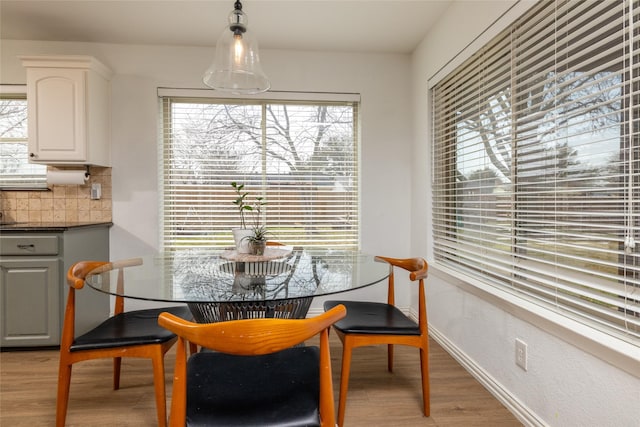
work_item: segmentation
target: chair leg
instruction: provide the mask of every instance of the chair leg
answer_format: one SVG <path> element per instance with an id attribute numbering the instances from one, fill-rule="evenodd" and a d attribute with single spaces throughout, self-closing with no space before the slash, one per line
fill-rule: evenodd
<path id="1" fill-rule="evenodd" d="M 64 427 L 66 419 L 68 404 L 72 366 L 61 360 L 60 363 L 58 381 L 56 412 L 56 427 Z"/>
<path id="2" fill-rule="evenodd" d="M 115 357 L 113 360 L 113 389 L 117 391 L 120 387 L 120 378 L 121 366 L 122 358 L 120 357 Z"/>
<path id="3" fill-rule="evenodd" d="M 430 386 L 429 373 L 428 348 L 421 348 L 420 351 L 421 375 L 422 382 L 423 404 L 423 408 L 425 416 L 428 417 L 430 416 Z"/>
<path id="4" fill-rule="evenodd" d="M 198 352 L 198 348 L 197 345 L 191 342 L 189 342 L 189 354 L 192 355 L 197 353 Z"/>
<path id="5" fill-rule="evenodd" d="M 166 427 L 167 420 L 166 415 L 166 400 L 164 374 L 164 355 L 160 349 L 152 358 L 154 385 L 155 393 L 158 422 L 159 427 Z"/>
<path id="6" fill-rule="evenodd" d="M 388 370 L 389 372 L 393 372 L 394 354 L 394 346 L 393 344 L 389 344 L 387 349 L 388 351 Z"/>
<path id="7" fill-rule="evenodd" d="M 337 422 L 339 427 L 344 426 L 344 421 L 346 406 L 346 402 L 348 387 L 353 346 L 348 337 L 345 337 L 343 344 L 343 349 L 341 373 L 338 410 L 338 418 Z"/>

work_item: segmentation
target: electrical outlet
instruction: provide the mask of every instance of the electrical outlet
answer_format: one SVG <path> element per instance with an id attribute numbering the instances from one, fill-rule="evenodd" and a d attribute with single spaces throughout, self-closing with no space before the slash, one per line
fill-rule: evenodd
<path id="1" fill-rule="evenodd" d="M 516 365 L 523 369 L 525 371 L 527 371 L 527 344 L 523 341 L 519 339 L 516 339 L 515 346 L 515 359 Z"/>
<path id="2" fill-rule="evenodd" d="M 101 197 L 101 184 L 99 183 L 93 183 L 91 186 L 91 191 L 90 195 L 92 200 L 99 200 Z"/>

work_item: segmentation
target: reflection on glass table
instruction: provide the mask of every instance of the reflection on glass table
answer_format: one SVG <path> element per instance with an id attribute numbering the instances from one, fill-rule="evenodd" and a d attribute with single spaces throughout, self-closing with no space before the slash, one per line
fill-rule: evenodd
<path id="1" fill-rule="evenodd" d="M 385 279 L 389 273 L 389 264 L 374 261 L 376 257 L 354 251 L 283 247 L 268 247 L 264 256 L 240 255 L 231 250 L 186 249 L 113 262 L 89 273 L 85 283 L 99 291 L 132 298 L 165 302 L 183 302 L 188 304 L 197 322 L 207 322 L 256 317 L 305 318 L 313 297 L 343 292 L 371 285 Z"/>

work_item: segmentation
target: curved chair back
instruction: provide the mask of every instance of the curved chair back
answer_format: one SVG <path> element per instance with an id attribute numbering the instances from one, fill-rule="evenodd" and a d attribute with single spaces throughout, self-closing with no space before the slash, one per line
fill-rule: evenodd
<path id="1" fill-rule="evenodd" d="M 422 258 L 396 258 L 377 256 L 375 260 L 388 263 L 390 270 L 386 303 L 359 301 L 347 301 L 341 300 L 327 301 L 323 304 L 326 311 L 340 304 L 347 307 L 347 316 L 335 324 L 334 328 L 343 345 L 342 365 L 338 413 L 338 425 L 342 426 L 344 421 L 352 352 L 354 348 L 382 344 L 386 344 L 388 351 L 388 371 L 392 373 L 394 345 L 405 345 L 418 348 L 420 352 L 423 404 L 423 411 L 426 417 L 430 415 L 429 365 L 428 356 L 429 347 L 428 338 L 428 327 L 424 281 L 428 274 L 428 262 Z M 400 268 L 409 272 L 409 279 L 418 284 L 418 323 L 411 319 L 395 306 L 395 268 Z"/>
<path id="2" fill-rule="evenodd" d="M 124 287 L 124 279 L 123 266 L 139 263 L 139 258 L 116 264 L 102 261 L 79 261 L 69 268 L 66 276 L 69 287 L 61 337 L 56 414 L 56 426 L 61 427 L 65 425 L 70 390 L 72 369 L 73 364 L 83 361 L 102 358 L 113 358 L 113 390 L 119 389 L 122 357 L 135 357 L 152 359 L 153 368 L 154 386 L 158 423 L 161 427 L 166 425 L 166 410 L 164 374 L 164 355 L 178 339 L 175 335 L 157 325 L 157 317 L 161 311 L 170 311 L 175 314 L 187 318 L 193 318 L 187 306 L 182 306 L 124 312 L 124 298 L 120 296 L 116 297 L 114 312 L 114 316 L 108 318 L 91 330 L 79 336 L 75 332 L 76 292 L 84 289 L 85 279 L 89 272 L 102 268 L 117 271 L 119 287 Z M 89 290 L 85 292 L 96 292 Z"/>
<path id="3" fill-rule="evenodd" d="M 333 390 L 328 335 L 330 326 L 346 315 L 344 306 L 339 306 L 317 317 L 302 319 L 246 319 L 207 324 L 189 322 L 167 313 L 161 313 L 158 323 L 179 336 L 178 340 L 170 421 L 170 425 L 175 426 L 198 422 L 202 425 L 266 425 L 287 424 L 291 421 L 309 420 L 310 425 L 335 426 Z M 313 397 L 315 408 L 308 412 L 304 410 L 308 401 L 302 398 L 314 382 L 319 384 L 318 396 Z M 208 349 L 187 359 L 186 346 L 187 341 Z M 319 350 L 315 347 L 297 346 L 319 334 Z M 252 405 L 252 398 L 261 401 L 262 392 L 273 406 L 261 404 Z M 192 383 L 205 377 L 209 379 L 197 386 Z M 308 373 L 317 378 L 306 381 L 305 377 Z M 227 410 L 238 406 L 244 410 Z"/>

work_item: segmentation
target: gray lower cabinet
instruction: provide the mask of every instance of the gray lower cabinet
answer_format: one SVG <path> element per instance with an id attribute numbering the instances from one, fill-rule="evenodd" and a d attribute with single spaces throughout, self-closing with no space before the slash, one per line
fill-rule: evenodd
<path id="1" fill-rule="evenodd" d="M 11 347 L 23 347 L 54 346 L 59 344 L 68 287 L 66 283 L 66 271 L 74 263 L 80 260 L 108 260 L 109 254 L 108 227 L 92 227 L 68 228 L 61 231 L 3 232 L 0 236 L 0 346 L 4 348 Z M 109 315 L 109 296 L 88 288 L 77 292 L 76 305 L 78 306 L 76 322 L 76 334 L 80 334 L 95 326 Z"/>
<path id="2" fill-rule="evenodd" d="M 2 317 L 0 321 L 2 328 L 2 346 L 57 345 L 60 340 L 60 304 L 59 277 L 60 263 L 58 259 L 49 260 L 44 258 L 32 257 L 33 259 L 22 260 L 2 261 L 2 284 L 0 297 L 2 312 Z"/>

